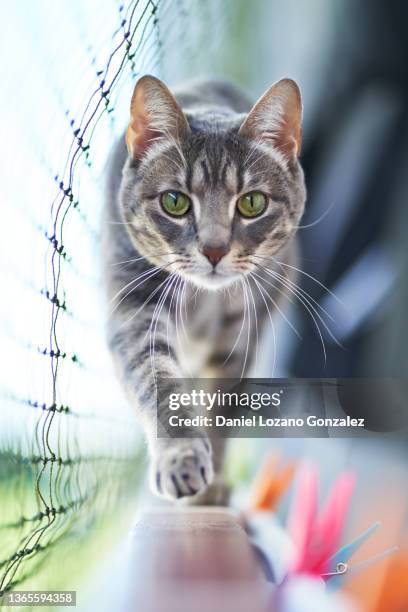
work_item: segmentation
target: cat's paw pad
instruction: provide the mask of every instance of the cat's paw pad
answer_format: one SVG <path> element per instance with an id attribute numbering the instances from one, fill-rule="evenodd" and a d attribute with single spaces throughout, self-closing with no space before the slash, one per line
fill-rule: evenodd
<path id="1" fill-rule="evenodd" d="M 213 479 L 212 453 L 209 440 L 198 438 L 185 440 L 176 440 L 161 450 L 152 465 L 151 482 L 153 490 L 160 495 L 169 499 L 178 499 L 196 495 L 205 491 Z"/>

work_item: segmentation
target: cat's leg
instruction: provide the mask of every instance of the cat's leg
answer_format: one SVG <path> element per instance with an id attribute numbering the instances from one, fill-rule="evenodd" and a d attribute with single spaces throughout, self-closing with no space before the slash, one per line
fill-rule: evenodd
<path id="1" fill-rule="evenodd" d="M 249 305 L 242 293 L 236 293 L 232 301 L 223 299 L 219 307 L 223 315 L 213 348 L 209 356 L 205 367 L 199 375 L 203 378 L 214 378 L 214 385 L 213 390 L 217 391 L 219 387 L 218 381 L 222 379 L 239 379 L 248 374 L 249 369 L 252 363 L 256 347 L 255 319 L 252 313 L 252 320 L 247 311 Z M 220 436 L 215 428 L 210 434 L 213 451 L 214 480 L 211 486 L 201 495 L 191 500 L 193 504 L 227 505 L 230 497 L 230 490 L 225 480 L 224 471 L 224 463 L 227 443 L 227 439 Z M 254 299 L 254 307 L 259 307 L 258 303 Z M 228 416 L 234 416 L 230 412 Z"/>
<path id="2" fill-rule="evenodd" d="M 161 437 L 157 435 L 157 424 L 166 423 L 171 412 L 167 400 L 157 404 L 157 387 L 161 390 L 160 397 L 166 396 L 166 392 L 177 392 L 178 379 L 182 379 L 183 375 L 177 360 L 174 344 L 175 335 L 168 321 L 167 311 L 164 306 L 160 314 L 157 318 L 157 306 L 148 304 L 136 317 L 134 311 L 122 309 L 110 326 L 110 344 L 121 380 L 145 430 L 151 460 L 150 473 L 151 488 L 160 495 L 173 499 L 192 496 L 204 492 L 213 480 L 213 465 L 211 444 L 204 432 L 200 437 L 189 437 L 188 429 L 180 430 L 180 438 Z M 181 408 L 176 412 L 179 417 L 192 417 L 191 410 Z M 154 332 L 154 351 L 152 340 Z M 185 389 L 179 388 L 180 394 Z"/>

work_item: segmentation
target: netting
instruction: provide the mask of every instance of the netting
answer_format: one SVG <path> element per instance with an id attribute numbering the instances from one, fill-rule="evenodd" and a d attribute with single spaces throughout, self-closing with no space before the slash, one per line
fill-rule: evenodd
<path id="1" fill-rule="evenodd" d="M 63 588 L 69 576 L 70 587 L 112 535 L 113 528 L 119 526 L 144 470 L 143 445 L 130 409 L 114 379 L 113 370 L 105 344 L 103 294 L 101 285 L 99 232 L 105 182 L 104 169 L 109 150 L 124 131 L 133 84 L 141 73 L 151 72 L 172 82 L 199 73 L 221 71 L 229 63 L 224 49 L 225 32 L 245 3 L 213 0 L 132 0 L 119 5 L 115 0 L 55 3 L 45 0 L 39 3 L 9 3 L 2 40 L 2 57 L 6 59 L 2 81 L 3 157 L 3 226 L 1 245 L 2 298 L 0 305 L 3 360 L 0 372 L 1 405 L 0 422 L 0 593 L 15 588 Z M 97 547 L 92 541 L 92 531 L 99 525 Z M 64 572 L 56 560 L 64 560 Z"/>

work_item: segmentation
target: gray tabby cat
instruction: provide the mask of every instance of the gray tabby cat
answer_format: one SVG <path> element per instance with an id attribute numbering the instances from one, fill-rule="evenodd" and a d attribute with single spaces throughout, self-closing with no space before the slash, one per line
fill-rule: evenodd
<path id="1" fill-rule="evenodd" d="M 108 329 L 109 341 L 120 378 L 145 430 L 151 458 L 151 484 L 157 493 L 168 498 L 188 497 L 208 503 L 222 503 L 226 494 L 222 479 L 222 444 L 205 437 L 168 439 L 156 437 L 156 410 L 166 411 L 169 407 L 156 405 L 156 382 L 189 376 L 239 378 L 247 373 L 253 359 L 263 323 L 279 308 L 278 301 L 290 286 L 284 270 L 290 271 L 295 251 L 293 237 L 304 208 L 305 192 L 303 173 L 298 160 L 301 138 L 301 96 L 295 81 L 284 79 L 272 86 L 253 107 L 241 91 L 228 83 L 208 81 L 173 93 L 157 78 L 145 75 L 136 85 L 131 103 L 131 120 L 125 138 L 120 141 L 112 157 L 104 233 L 105 268 L 111 307 Z M 192 417 L 190 409 L 184 416 Z"/>

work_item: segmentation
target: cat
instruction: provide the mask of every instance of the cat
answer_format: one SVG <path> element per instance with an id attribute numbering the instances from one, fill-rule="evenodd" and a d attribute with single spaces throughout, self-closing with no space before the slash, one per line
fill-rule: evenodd
<path id="1" fill-rule="evenodd" d="M 296 257 L 296 229 L 304 209 L 306 194 L 304 177 L 300 162 L 302 104 L 299 88 L 293 80 L 283 79 L 271 86 L 253 107 L 243 90 L 227 82 L 210 80 L 181 88 L 173 93 L 157 78 L 147 75 L 138 80 L 132 96 L 129 127 L 111 155 L 103 232 L 104 275 L 109 296 L 108 341 L 121 382 L 137 412 L 146 436 L 150 457 L 151 487 L 157 494 L 170 499 L 186 498 L 203 503 L 225 503 L 227 489 L 222 478 L 223 442 L 206 437 L 163 438 L 156 436 L 157 409 L 164 417 L 169 405 L 156 405 L 156 381 L 177 380 L 189 375 L 239 378 L 247 374 L 254 360 L 257 340 L 267 318 L 273 316 L 288 288 L 286 275 Z"/>

